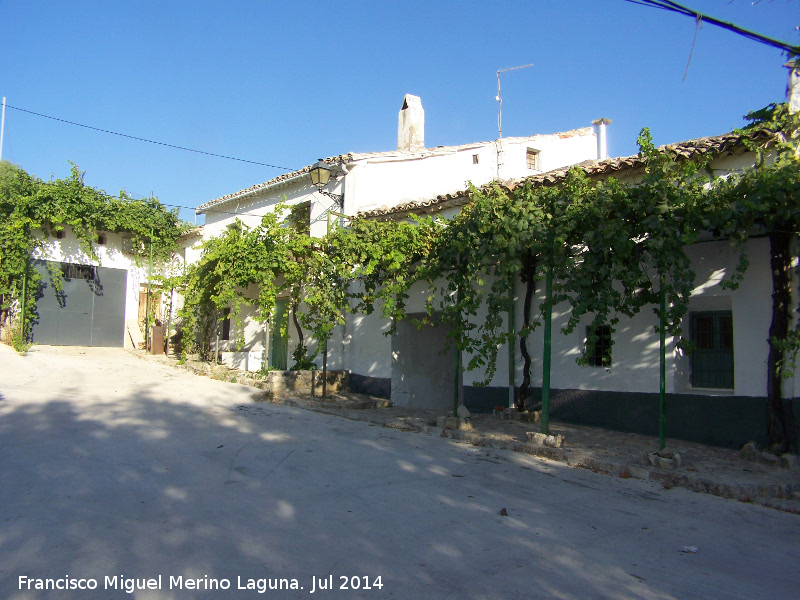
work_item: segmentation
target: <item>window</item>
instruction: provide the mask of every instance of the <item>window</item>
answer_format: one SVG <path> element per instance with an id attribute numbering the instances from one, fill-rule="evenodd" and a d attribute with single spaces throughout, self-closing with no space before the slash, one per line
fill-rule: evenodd
<path id="1" fill-rule="evenodd" d="M 601 325 L 593 328 L 590 326 L 586 328 L 586 358 L 588 366 L 610 368 L 612 361 L 612 352 L 611 329 L 610 325 Z"/>
<path id="2" fill-rule="evenodd" d="M 732 318 L 732 311 L 716 311 L 691 313 L 691 339 L 694 345 L 691 357 L 691 383 L 694 388 L 734 389 L 733 335 Z"/>
<path id="3" fill-rule="evenodd" d="M 55 233 L 55 238 L 60 240 L 65 238 L 65 234 L 64 230 L 57 230 Z"/>
<path id="4" fill-rule="evenodd" d="M 526 155 L 526 162 L 528 170 L 540 170 L 539 151 L 528 147 Z"/>
<path id="5" fill-rule="evenodd" d="M 106 235 L 102 234 L 97 235 L 96 243 L 99 245 L 106 245 L 107 241 Z"/>
<path id="6" fill-rule="evenodd" d="M 231 323 L 230 314 L 231 309 L 226 307 L 223 311 L 223 318 L 222 325 L 221 340 L 230 340 L 230 327 Z"/>
<path id="7" fill-rule="evenodd" d="M 309 201 L 304 203 L 295 205 L 291 207 L 289 219 L 290 225 L 298 231 L 298 232 L 308 234 L 310 233 L 310 228 L 311 206 Z"/>
<path id="8" fill-rule="evenodd" d="M 95 270 L 93 266 L 89 265 L 80 265 L 69 263 L 62 263 L 61 268 L 64 279 L 84 279 L 88 281 L 93 281 L 95 278 Z"/>
<path id="9" fill-rule="evenodd" d="M 479 156 L 478 154 L 474 154 L 473 156 L 472 154 L 472 160 L 473 164 L 479 164 Z"/>

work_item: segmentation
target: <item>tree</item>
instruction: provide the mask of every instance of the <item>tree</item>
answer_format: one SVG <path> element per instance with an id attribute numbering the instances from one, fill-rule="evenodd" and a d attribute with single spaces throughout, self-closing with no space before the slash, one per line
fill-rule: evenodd
<path id="1" fill-rule="evenodd" d="M 211 335 L 216 328 L 219 315 L 224 308 L 230 308 L 234 319 L 241 325 L 241 307 L 250 306 L 256 309 L 255 319 L 265 323 L 272 317 L 278 295 L 289 294 L 294 320 L 299 342 L 293 356 L 296 370 L 310 368 L 311 362 L 301 322 L 300 306 L 306 294 L 306 288 L 312 279 L 311 269 L 317 246 L 304 228 L 294 226 L 297 221 L 284 219 L 285 205 L 279 204 L 274 211 L 265 214 L 257 228 L 248 228 L 239 220 L 228 226 L 221 236 L 203 242 L 201 259 L 189 268 L 182 282 L 185 303 L 179 314 L 184 320 L 184 347 L 194 346 L 206 356 L 211 350 Z M 238 346 L 243 343 L 240 327 Z"/>
<path id="2" fill-rule="evenodd" d="M 769 442 L 776 451 L 785 451 L 791 447 L 790 432 L 795 422 L 791 406 L 783 401 L 782 380 L 793 375 L 793 368 L 800 344 L 800 321 L 792 328 L 792 262 L 797 256 L 797 237 L 800 232 L 800 159 L 797 154 L 800 143 L 800 116 L 790 112 L 786 104 L 772 104 L 745 117 L 751 124 L 740 132 L 757 157 L 754 167 L 718 183 L 715 189 L 718 205 L 714 224 L 723 236 L 727 236 L 740 253 L 739 267 L 727 283 L 732 288 L 737 287 L 749 265 L 746 244 L 752 234 L 763 232 L 768 236 L 770 247 L 770 268 L 772 276 L 772 317 L 768 335 L 769 343 L 767 386 L 767 424 Z"/>

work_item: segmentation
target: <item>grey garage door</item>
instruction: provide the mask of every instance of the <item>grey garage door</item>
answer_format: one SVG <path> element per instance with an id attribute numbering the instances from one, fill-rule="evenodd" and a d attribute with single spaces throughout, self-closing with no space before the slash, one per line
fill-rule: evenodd
<path id="1" fill-rule="evenodd" d="M 122 347 L 124 342 L 124 323 L 127 276 L 127 270 L 55 262 L 36 261 L 35 266 L 42 276 L 37 304 L 38 317 L 31 331 L 32 341 L 39 344 L 116 347 Z M 60 278 L 62 289 L 58 292 L 53 284 L 53 278 Z"/>

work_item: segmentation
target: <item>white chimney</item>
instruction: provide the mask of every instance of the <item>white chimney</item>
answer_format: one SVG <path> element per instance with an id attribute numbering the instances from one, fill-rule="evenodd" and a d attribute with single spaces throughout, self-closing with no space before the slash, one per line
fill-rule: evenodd
<path id="1" fill-rule="evenodd" d="M 399 112 L 398 127 L 398 141 L 397 150 L 405 152 L 421 151 L 425 149 L 424 138 L 424 111 L 419 97 L 407 93 L 404 98 L 403 106 Z"/>
<path id="2" fill-rule="evenodd" d="M 593 121 L 591 123 L 597 127 L 597 157 L 599 161 L 608 158 L 607 147 L 606 126 L 612 123 L 611 119 L 605 118 L 601 118 Z"/>
<path id="3" fill-rule="evenodd" d="M 784 65 L 790 69 L 787 83 L 786 98 L 790 113 L 800 112 L 800 58 L 796 58 Z"/>

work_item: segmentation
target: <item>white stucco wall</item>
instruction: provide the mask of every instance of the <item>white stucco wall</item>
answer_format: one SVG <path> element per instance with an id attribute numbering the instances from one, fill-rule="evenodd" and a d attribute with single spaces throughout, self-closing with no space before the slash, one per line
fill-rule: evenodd
<path id="1" fill-rule="evenodd" d="M 675 339 L 667 339 L 667 393 L 679 393 L 760 397 L 766 394 L 767 339 L 771 314 L 771 282 L 769 268 L 769 244 L 767 238 L 754 238 L 747 244 L 751 264 L 739 289 L 732 291 L 721 288 L 721 280 L 732 273 L 738 258 L 727 242 L 702 242 L 687 249 L 697 275 L 696 286 L 684 324 L 684 335 L 689 335 L 690 313 L 696 311 L 731 310 L 733 315 L 735 388 L 731 390 L 712 390 L 691 388 L 690 359 L 677 349 Z M 589 315 L 568 336 L 561 333 L 569 317 L 566 304 L 553 310 L 551 386 L 557 389 L 585 389 L 607 391 L 659 393 L 659 339 L 655 329 L 657 317 L 650 306 L 632 318 L 623 317 L 613 334 L 612 369 L 580 365 L 576 363 L 586 342 L 586 327 L 592 322 Z M 353 315 L 348 318 L 344 367 L 357 374 L 387 378 L 391 377 L 391 337 L 383 335 L 391 324 L 376 311 L 369 315 Z M 542 359 L 544 328 L 542 323 L 528 339 L 528 349 L 533 358 L 532 386 L 542 386 Z M 508 387 L 508 345 L 503 345 L 498 351 L 495 375 L 490 385 L 496 387 Z M 408 313 L 424 312 L 428 289 L 426 284 L 418 283 L 412 288 L 407 305 Z M 517 329 L 522 325 L 524 286 L 515 282 L 515 325 Z M 484 369 L 463 372 L 463 385 L 472 385 L 485 378 Z M 543 285 L 539 282 L 531 309 L 532 319 L 540 319 L 538 304 L 544 301 Z M 521 384 L 523 361 L 517 341 L 514 346 L 516 386 Z M 486 316 L 483 307 L 474 319 L 477 323 Z M 461 364 L 468 365 L 471 356 L 464 352 Z M 795 384 L 791 379 L 785 384 L 790 395 Z"/>
<path id="2" fill-rule="evenodd" d="M 499 178 L 503 180 L 523 177 L 536 173 L 550 170 L 596 157 L 596 137 L 591 127 L 563 134 L 541 135 L 519 138 L 507 138 L 501 141 L 483 142 L 470 145 L 428 149 L 422 152 L 389 152 L 370 155 L 354 155 L 354 162 L 348 167 L 350 172 L 345 181 L 345 206 L 347 214 L 383 207 L 391 207 L 408 202 L 430 200 L 439 195 L 465 190 L 469 182 L 479 186 Z M 526 158 L 528 148 L 539 151 L 540 170 L 533 171 L 527 167 Z M 479 157 L 476 165 L 473 156 Z M 498 156 L 501 164 L 498 172 Z"/>
<path id="3" fill-rule="evenodd" d="M 715 394 L 745 396 L 764 396 L 766 392 L 766 362 L 768 351 L 767 337 L 771 315 L 771 282 L 769 272 L 769 243 L 764 237 L 749 241 L 748 248 L 751 264 L 739 289 L 735 291 L 724 290 L 719 283 L 733 272 L 737 259 L 727 242 L 698 243 L 687 250 L 697 274 L 696 287 L 691 299 L 689 311 L 732 310 L 734 331 L 734 390 L 709 390 L 692 388 L 690 382 L 690 359 L 676 348 L 676 340 L 667 338 L 667 393 Z M 657 393 L 659 389 L 659 338 L 654 328 L 658 318 L 648 306 L 633 318 L 622 317 L 613 336 L 612 369 L 578 365 L 576 361 L 586 341 L 586 327 L 592 322 L 590 317 L 585 318 L 572 333 L 565 335 L 560 332 L 569 318 L 566 305 L 559 305 L 553 310 L 551 382 L 552 388 Z M 542 353 L 545 329 L 540 325 L 528 339 L 528 349 L 533 357 L 532 386 L 542 386 Z M 518 328 L 522 321 L 522 297 L 524 290 L 517 284 L 516 320 Z M 532 317 L 538 317 L 538 305 L 544 300 L 543 285 L 537 285 L 537 293 L 532 306 Z M 499 362 L 494 385 L 507 384 L 506 369 L 501 369 Z M 522 361 L 516 348 L 516 385 L 520 383 L 522 376 Z M 684 335 L 689 335 L 689 313 L 684 320 Z"/>
<path id="4" fill-rule="evenodd" d="M 150 270 L 147 258 L 136 259 L 133 255 L 121 252 L 123 235 L 103 232 L 106 239 L 106 244 L 92 244 L 98 259 L 88 256 L 81 248 L 77 238 L 69 226 L 64 227 L 64 237 L 60 239 L 40 233 L 40 238 L 45 240 L 44 246 L 34 254 L 34 258 L 45 260 L 78 264 L 99 266 L 127 271 L 124 318 L 126 322 L 138 323 L 140 290 L 147 285 Z M 170 273 L 182 272 L 185 261 L 195 253 L 199 256 L 199 250 L 193 250 L 189 247 L 199 242 L 201 233 L 197 232 L 184 237 L 181 241 L 184 247 L 177 251 L 166 265 L 154 261 L 152 273 L 154 278 L 166 269 Z M 175 291 L 172 296 L 173 309 L 172 324 L 174 326 L 177 310 L 183 305 L 183 299 Z M 169 292 L 162 295 L 163 316 L 166 320 L 169 301 Z M 132 343 L 127 331 L 124 336 L 125 347 L 131 347 Z"/>
<path id="5" fill-rule="evenodd" d="M 264 214 L 274 212 L 278 203 L 285 203 L 287 208 L 282 217 L 289 218 L 289 207 L 307 202 L 311 204 L 311 236 L 322 237 L 327 233 L 329 211 L 342 212 L 335 200 L 318 192 L 307 175 L 280 186 L 269 188 L 249 196 L 212 207 L 205 214 L 205 222 L 203 233 L 204 240 L 220 236 L 227 226 L 239 219 L 249 228 L 258 227 Z M 334 193 L 341 193 L 342 187 L 341 181 L 325 190 Z M 332 215 L 331 220 L 336 220 Z"/>
<path id="6" fill-rule="evenodd" d="M 125 321 L 138 319 L 139 286 L 146 284 L 148 271 L 146 260 L 138 266 L 132 256 L 121 252 L 122 239 L 120 235 L 111 233 L 105 234 L 107 243 L 103 245 L 94 244 L 94 250 L 99 260 L 92 259 L 81 248 L 77 238 L 70 228 L 66 226 L 62 240 L 51 236 L 46 238 L 45 244 L 41 251 L 34 254 L 34 258 L 39 259 L 87 265 L 92 265 L 124 270 L 128 271 L 127 280 L 125 315 Z"/>

